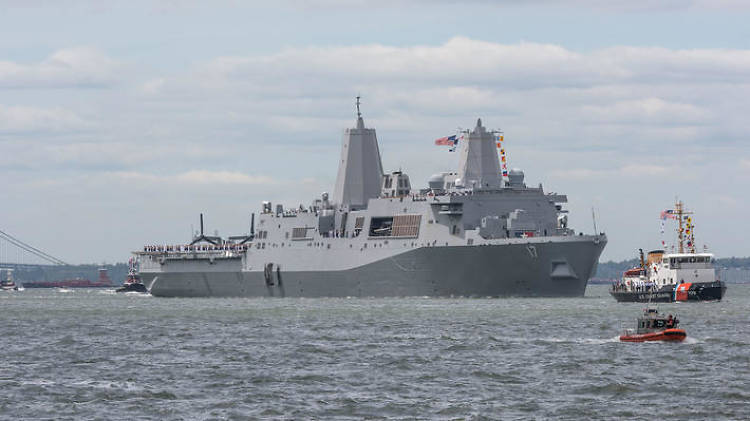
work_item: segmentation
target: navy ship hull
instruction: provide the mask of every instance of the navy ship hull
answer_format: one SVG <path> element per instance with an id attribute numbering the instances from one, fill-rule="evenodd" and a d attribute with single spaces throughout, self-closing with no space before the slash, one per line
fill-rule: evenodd
<path id="1" fill-rule="evenodd" d="M 194 262 L 168 261 L 161 272 L 141 272 L 141 277 L 153 296 L 173 297 L 359 297 L 436 296 L 490 297 L 509 296 L 540 297 L 579 297 L 584 295 L 588 280 L 595 271 L 598 258 L 606 243 L 604 236 L 580 236 L 564 242 L 549 241 L 493 245 L 467 246 L 422 247 L 351 269 L 331 271 L 287 271 L 280 269 L 269 271 L 241 271 L 241 259 Z"/>

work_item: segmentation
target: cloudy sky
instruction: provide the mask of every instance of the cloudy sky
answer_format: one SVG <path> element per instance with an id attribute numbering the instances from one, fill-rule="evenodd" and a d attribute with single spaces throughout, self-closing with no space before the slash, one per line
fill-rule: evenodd
<path id="1" fill-rule="evenodd" d="M 210 231 L 226 235 L 248 232 L 250 212 L 257 212 L 263 199 L 296 207 L 333 188 L 342 130 L 355 124 L 354 97 L 361 93 L 366 124 L 377 129 L 385 170 L 404 169 L 420 187 L 430 174 L 457 167 L 457 156 L 432 145 L 433 139 L 472 125 L 480 116 L 488 127 L 504 130 L 510 166 L 525 170 L 528 183 L 568 195 L 571 226 L 591 233 L 593 206 L 599 228 L 610 236 L 603 260 L 633 258 L 639 247 L 654 248 L 661 242 L 658 215 L 678 197 L 696 212 L 698 244 L 706 244 L 719 256 L 749 256 L 750 111 L 750 2 L 726 0 L 533 1 L 413 1 L 323 0 L 262 2 L 240 1 L 38 1 L 0 0 L 0 229 L 71 263 L 127 261 L 129 251 L 150 243 L 185 243 L 203 211 Z M 4 243 L 0 245 L 0 260 L 16 260 L 17 254 Z"/>

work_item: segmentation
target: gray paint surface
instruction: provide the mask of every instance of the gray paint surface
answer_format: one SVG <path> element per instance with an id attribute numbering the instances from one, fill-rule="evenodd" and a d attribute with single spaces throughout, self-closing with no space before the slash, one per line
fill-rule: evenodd
<path id="1" fill-rule="evenodd" d="M 474 130 L 469 133 L 466 142 L 466 147 L 461 148 L 461 157 L 459 167 L 459 176 L 460 184 L 466 187 L 470 187 L 477 186 L 485 188 L 500 188 L 502 185 L 501 170 L 496 151 L 496 135 L 482 127 L 481 119 L 477 121 L 477 125 Z"/>
<path id="2" fill-rule="evenodd" d="M 363 119 L 359 116 L 356 128 L 346 130 L 343 137 L 341 157 L 333 198 L 334 203 L 345 206 L 365 207 L 369 199 L 378 197 L 383 173 L 382 165 L 375 130 L 373 129 L 365 128 Z"/>
<path id="3" fill-rule="evenodd" d="M 320 296 L 341 297 L 420 296 L 583 296 L 588 279 L 595 269 L 595 263 L 588 256 L 600 254 L 605 242 L 596 243 L 589 237 L 575 237 L 579 241 L 565 242 L 522 243 L 491 246 L 451 247 L 424 247 L 355 268 L 336 271 L 281 271 L 281 283 L 275 275 L 272 285 L 267 285 L 262 272 L 239 271 L 235 265 L 214 266 L 206 261 L 187 270 L 167 270 L 172 261 L 166 264 L 164 274 L 149 273 L 144 279 L 145 285 L 151 285 L 151 294 L 159 296 L 265 296 L 314 297 Z M 529 252 L 532 246 L 536 254 Z"/>
<path id="4" fill-rule="evenodd" d="M 459 172 L 433 176 L 429 188 L 393 197 L 394 186 L 387 190 L 374 129 L 366 129 L 360 116 L 356 128 L 345 131 L 336 188 L 331 201 L 325 194 L 308 208 L 290 211 L 272 211 L 270 206 L 258 216 L 255 237 L 241 248 L 229 240 L 221 246 L 198 251 L 177 246 L 167 251 L 152 248 L 138 253 L 141 277 L 154 295 L 170 296 L 581 296 L 607 241 L 605 234 L 579 235 L 567 227 L 564 195 L 544 192 L 542 187 L 530 188 L 523 183 L 523 172 L 514 171 L 509 181 L 502 180 L 493 133 L 481 127 L 481 119 L 463 142 Z"/>

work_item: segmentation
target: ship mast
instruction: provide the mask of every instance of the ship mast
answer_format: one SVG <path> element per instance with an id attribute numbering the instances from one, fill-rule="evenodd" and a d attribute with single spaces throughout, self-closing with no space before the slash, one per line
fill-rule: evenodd
<path id="1" fill-rule="evenodd" d="M 678 251 L 681 255 L 683 252 L 683 238 L 682 215 L 682 202 L 678 201 L 675 206 L 675 210 L 677 214 L 678 218 Z"/>
<path id="2" fill-rule="evenodd" d="M 645 261 L 644 256 L 643 249 L 639 249 L 640 263 L 640 267 L 641 269 L 645 269 Z"/>

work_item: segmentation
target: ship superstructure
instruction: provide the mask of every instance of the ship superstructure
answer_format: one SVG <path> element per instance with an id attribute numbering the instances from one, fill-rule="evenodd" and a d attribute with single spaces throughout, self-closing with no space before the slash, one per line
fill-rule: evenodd
<path id="1" fill-rule="evenodd" d="M 544 192 L 542 186 L 527 187 L 522 170 L 511 170 L 506 181 L 501 175 L 494 134 L 483 126 L 481 120 L 464 137 L 458 171 L 432 175 L 426 188 L 416 190 L 403 170 L 384 174 L 375 129 L 367 128 L 359 111 L 355 128 L 345 130 L 334 194 L 324 193 L 310 205 L 291 208 L 264 202 L 257 219 L 253 213 L 250 234 L 225 238 L 205 236 L 202 231 L 190 244 L 173 246 L 147 246 L 136 254 L 140 262 L 140 276 L 153 295 L 167 296 L 582 296 L 606 241 L 605 234 L 583 235 L 567 227 L 566 195 Z"/>

